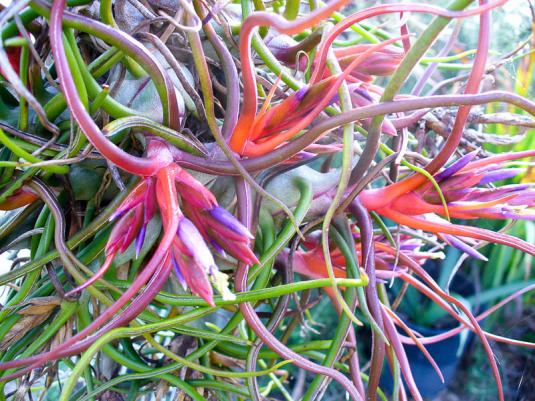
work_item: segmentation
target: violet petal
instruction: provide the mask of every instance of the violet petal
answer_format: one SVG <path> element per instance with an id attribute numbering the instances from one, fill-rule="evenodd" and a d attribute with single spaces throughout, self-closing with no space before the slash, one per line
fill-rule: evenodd
<path id="1" fill-rule="evenodd" d="M 309 88 L 308 86 L 304 86 L 295 92 L 295 98 L 300 102 L 302 101 L 308 92 Z"/>
<path id="2" fill-rule="evenodd" d="M 190 252 L 196 262 L 198 263 L 207 271 L 216 264 L 213 257 L 201 234 L 192 222 L 188 218 L 183 218 L 178 227 L 178 235 L 183 244 Z"/>
<path id="3" fill-rule="evenodd" d="M 457 172 L 463 168 L 474 159 L 479 152 L 479 149 L 471 152 L 465 155 L 456 161 L 446 168 L 441 172 L 435 175 L 435 180 L 441 180 L 445 178 L 449 177 Z"/>
<path id="4" fill-rule="evenodd" d="M 486 173 L 485 175 L 479 183 L 481 185 L 512 178 L 525 171 L 524 169 L 520 168 L 514 168 L 509 169 L 501 169 Z"/>
<path id="5" fill-rule="evenodd" d="M 484 261 L 488 261 L 488 259 L 474 248 L 470 246 L 456 237 L 451 235 L 444 235 L 445 240 L 452 246 L 473 257 L 480 260 Z"/>
<path id="6" fill-rule="evenodd" d="M 187 288 L 187 284 L 185 279 L 183 275 L 179 264 L 174 255 L 171 256 L 171 261 L 177 278 L 181 286 L 185 291 Z"/>
<path id="7" fill-rule="evenodd" d="M 139 256 L 144 242 L 146 231 L 146 225 L 143 224 L 135 240 L 135 250 L 136 260 Z"/>
<path id="8" fill-rule="evenodd" d="M 254 239 L 254 237 L 245 226 L 244 226 L 230 213 L 225 209 L 221 207 L 217 206 L 209 210 L 210 215 L 216 220 L 238 234 L 246 237 L 250 239 Z"/>

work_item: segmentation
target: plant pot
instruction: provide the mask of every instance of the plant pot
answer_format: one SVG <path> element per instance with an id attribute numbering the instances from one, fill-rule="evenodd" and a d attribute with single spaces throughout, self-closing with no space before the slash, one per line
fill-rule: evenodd
<path id="1" fill-rule="evenodd" d="M 436 343 L 424 345 L 439 367 L 444 377 L 444 383 L 442 383 L 435 370 L 423 354 L 416 345 L 404 344 L 404 348 L 410 365 L 415 382 L 423 398 L 428 399 L 432 399 L 445 389 L 454 377 L 465 350 L 472 335 L 469 330 L 463 330 L 461 333 Z M 383 370 L 380 384 L 382 389 L 388 394 L 392 394 L 393 384 L 390 370 L 388 368 Z M 426 337 L 437 335 L 445 332 L 449 329 L 431 329 L 414 325 L 410 325 L 411 328 Z"/>

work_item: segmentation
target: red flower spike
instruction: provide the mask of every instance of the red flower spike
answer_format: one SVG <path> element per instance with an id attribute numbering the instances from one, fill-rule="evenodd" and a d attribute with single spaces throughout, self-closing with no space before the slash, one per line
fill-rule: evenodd
<path id="1" fill-rule="evenodd" d="M 124 252 L 135 239 L 136 255 L 140 253 L 147 226 L 158 207 L 160 211 L 165 238 L 171 235 L 175 237 L 167 250 L 166 263 L 175 269 L 180 283 L 188 286 L 192 292 L 202 297 L 213 306 L 213 294 L 210 279 L 224 297 L 229 298 L 233 296 L 227 288 L 228 283 L 224 274 L 219 272 L 207 243 L 214 245 L 219 253 L 224 250 L 242 262 L 250 264 L 259 262 L 251 249 L 252 234 L 231 214 L 219 207 L 213 194 L 190 174 L 174 163 L 167 163 L 171 154 L 169 146 L 157 140 L 151 140 L 148 145 L 148 154 L 152 157 L 159 157 L 162 162 L 167 164 L 157 172 L 155 176 L 144 178 L 131 192 L 113 215 L 112 219 L 119 218 L 110 236 L 106 249 L 106 255 L 111 257 L 120 252 Z M 179 224 L 176 232 L 170 233 L 169 222 L 178 220 Z M 188 218 L 184 217 L 178 202 L 179 197 Z M 105 270 L 111 261 L 107 257 Z M 99 271 L 96 276 L 101 277 L 104 272 Z M 92 278 L 91 283 L 97 280 Z"/>
<path id="2" fill-rule="evenodd" d="M 487 183 L 509 178 L 519 173 L 518 169 L 502 168 L 498 163 L 527 156 L 524 152 L 503 157 L 472 161 L 476 153 L 468 154 L 433 176 L 439 185 L 447 203 L 447 209 L 450 216 L 461 219 L 474 219 L 478 218 L 499 219 L 535 220 L 535 191 L 526 185 L 516 185 L 493 188 L 486 187 Z M 446 215 L 444 207 L 436 190 L 428 181 L 413 189 L 411 181 L 404 188 L 403 181 L 380 189 L 367 190 L 360 194 L 360 198 L 364 206 L 400 224 L 442 235 L 465 237 L 503 244 L 517 248 L 531 254 L 535 254 L 535 247 L 516 238 L 503 234 L 477 228 L 452 224 L 437 217 Z M 449 240 L 445 240 L 466 252 L 466 247 L 454 240 Z"/>
<path id="3" fill-rule="evenodd" d="M 270 108 L 262 115 L 257 117 L 249 140 L 256 140 L 279 132 L 289 128 L 300 120 L 313 110 L 317 103 L 318 99 L 322 99 L 330 95 L 329 104 L 335 97 L 337 93 L 331 94 L 330 88 L 336 83 L 336 77 L 334 76 L 324 80 L 313 86 L 306 86 L 298 90 L 289 96 L 280 103 Z"/>
<path id="4" fill-rule="evenodd" d="M 213 194 L 191 175 L 184 170 L 180 168 L 175 171 L 175 179 L 178 185 L 178 191 L 183 200 L 193 206 L 204 209 L 209 209 L 216 206 L 217 202 Z"/>
<path id="5" fill-rule="evenodd" d="M 405 55 L 403 50 L 393 46 L 388 46 L 375 51 L 369 55 L 365 61 L 358 66 L 350 75 L 364 82 L 371 82 L 374 76 L 387 76 L 394 72 Z M 334 54 L 338 59 L 341 67 L 344 68 L 350 64 L 356 57 L 373 47 L 373 45 L 365 44 L 334 49 Z"/>
<path id="6" fill-rule="evenodd" d="M 402 268 L 406 268 L 398 257 L 398 252 L 409 258 L 418 264 L 423 264 L 427 259 L 445 258 L 442 252 L 433 253 L 429 252 L 422 252 L 418 250 L 422 245 L 420 240 L 411 237 L 403 234 L 400 239 L 399 251 L 387 252 L 376 249 L 375 256 L 375 263 L 377 268 L 388 270 L 392 270 Z M 306 238 L 306 248 L 311 250 L 305 251 L 298 251 L 294 253 L 292 265 L 294 271 L 307 277 L 314 279 L 328 278 L 327 269 L 320 240 L 314 233 Z M 330 255 L 334 273 L 336 278 L 344 278 L 347 276 L 345 270 L 346 262 L 345 258 L 340 250 L 333 246 L 330 250 Z M 353 226 L 353 235 L 356 241 L 355 250 L 359 263 L 362 263 L 362 249 L 359 235 Z M 381 246 L 386 249 L 391 248 L 386 238 L 382 236 L 374 236 L 374 243 Z M 289 253 L 287 248 L 277 257 L 281 261 L 286 261 Z M 329 286 L 323 289 L 333 298 L 334 294 Z"/>
<path id="7" fill-rule="evenodd" d="M 267 153 L 292 138 L 313 122 L 322 110 L 331 103 L 339 87 L 352 71 L 372 53 L 400 39 L 394 38 L 373 46 L 354 59 L 341 74 L 336 75 L 299 90 L 283 101 L 266 112 L 252 118 L 248 116 L 242 116 L 230 140 L 230 145 L 233 150 L 247 156 L 257 156 Z"/>
<path id="8" fill-rule="evenodd" d="M 1 364 L 3 369 L 28 366 L 7 378 L 18 376 L 49 361 L 76 354 L 88 348 L 97 338 L 111 329 L 127 324 L 147 306 L 162 287 L 174 267 L 181 284 L 189 287 L 192 292 L 206 300 L 209 305 L 214 306 L 212 284 L 225 299 L 233 299 L 234 295 L 229 291 L 227 276 L 218 271 L 211 252 L 203 239 L 204 234 L 211 240 L 210 235 L 230 235 L 225 245 L 228 249 L 235 248 L 232 252 L 242 262 L 251 263 L 257 260 L 250 248 L 251 234 L 229 213 L 221 209 L 209 191 L 176 164 L 167 162 L 166 149 L 157 144 L 149 144 L 152 156 L 157 148 L 164 156 L 160 159 L 165 165 L 153 176 L 144 178 L 126 198 L 113 216 L 116 221 L 106 247 L 106 258 L 101 268 L 82 285 L 70 291 L 69 296 L 93 284 L 104 275 L 118 252 L 124 252 L 136 237 L 136 251 L 139 246 L 138 242 L 156 208 L 159 207 L 164 231 L 161 241 L 148 263 L 124 294 L 82 331 L 69 339 L 63 345 L 43 354 Z M 196 220 L 192 222 L 184 217 L 179 206 L 179 188 L 182 201 L 187 208 L 195 211 Z M 211 221 L 216 220 L 221 226 Z"/>

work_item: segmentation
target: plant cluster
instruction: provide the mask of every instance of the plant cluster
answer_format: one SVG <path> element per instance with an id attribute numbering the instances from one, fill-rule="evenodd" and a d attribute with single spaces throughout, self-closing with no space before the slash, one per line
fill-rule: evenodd
<path id="1" fill-rule="evenodd" d="M 454 0 L 445 8 L 422 3 L 390 3 L 365 6 L 345 0 L 215 2 L 210 0 L 16 0 L 0 11 L 0 209 L 5 211 L 0 229 L 1 252 L 13 256 L 12 268 L 0 277 L 4 289 L 0 318 L 0 399 L 39 399 L 82 400 L 191 399 L 196 401 L 252 399 L 321 400 L 330 382 L 351 400 L 422 399 L 405 347 L 414 344 L 443 379 L 441 368 L 426 347 L 471 330 L 484 349 L 500 401 L 505 399 L 499 365 L 491 350 L 494 342 L 533 349 L 534 343 L 487 332 L 480 320 L 535 288 L 528 276 L 487 299 L 502 299 L 479 315 L 449 286 L 460 266 L 437 278 L 428 268 L 452 249 L 491 272 L 496 268 L 484 246 L 510 247 L 528 267 L 535 253 L 533 234 L 535 195 L 532 165 L 535 104 L 526 97 L 535 64 L 534 35 L 519 43 L 507 54 L 492 53 L 492 18 L 507 0 Z M 458 325 L 433 336 L 423 336 L 412 325 L 402 307 L 413 291 L 430 300 L 436 316 L 449 315 Z M 314 333 L 314 305 L 327 298 L 337 321 L 330 339 L 296 342 L 294 333 Z M 490 91 L 489 82 L 505 63 L 517 63 L 517 88 Z M 455 48 L 464 23 L 479 27 L 473 50 Z M 385 396 L 380 378 L 389 370 L 394 389 Z M 496 127 L 515 136 L 484 132 L 481 127 Z M 309 382 L 297 384 L 300 373 Z"/>

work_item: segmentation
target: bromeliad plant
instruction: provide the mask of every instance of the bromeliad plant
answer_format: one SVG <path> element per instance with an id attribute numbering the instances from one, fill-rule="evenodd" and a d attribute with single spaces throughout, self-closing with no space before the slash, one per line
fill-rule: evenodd
<path id="1" fill-rule="evenodd" d="M 492 72 L 500 83 L 500 65 L 531 55 L 526 42 L 502 58 L 489 58 L 491 15 L 507 2 L 456 0 L 446 9 L 426 4 L 378 4 L 365 8 L 339 0 L 305 6 L 299 2 L 219 4 L 208 1 L 26 0 L 12 2 L 0 11 L 0 69 L 3 79 L 0 88 L 0 209 L 7 212 L 0 230 L 0 242 L 3 254 L 29 249 L 29 258 L 17 258 L 0 280 L 5 287 L 0 315 L 0 399 L 50 395 L 61 386 L 61 399 L 140 399 L 155 391 L 154 398 L 186 396 L 197 401 L 212 399 L 325 399 L 329 380 L 338 383 L 352 400 L 386 399 L 378 383 L 384 369 L 390 369 L 394 378 L 393 399 L 421 399 L 403 343 L 416 344 L 442 378 L 440 368 L 424 346 L 469 328 L 480 338 L 497 384 L 497 399 L 504 400 L 504 390 L 490 340 L 531 348 L 533 343 L 501 337 L 483 330 L 478 322 L 503 304 L 478 317 L 437 282 L 426 269 L 427 260 L 441 258 L 448 244 L 477 259 L 487 260 L 479 248 L 489 242 L 509 246 L 535 256 L 535 246 L 526 239 L 484 228 L 490 220 L 534 221 L 535 191 L 531 181 L 515 182 L 530 169 L 535 150 L 490 152 L 485 141 L 512 143 L 506 136 L 471 134 L 473 124 L 497 123 L 529 129 L 535 123 L 520 112 L 535 115 L 535 104 L 524 97 L 506 91 L 479 91 L 485 75 Z M 436 338 L 421 338 L 396 310 L 405 292 L 394 294 L 387 282 L 395 279 L 415 288 L 459 322 L 459 327 Z M 295 342 L 296 327 L 309 328 L 324 290 L 337 316 L 337 327 L 327 340 Z M 463 20 L 479 26 L 476 48 L 451 56 Z M 481 116 L 471 108 L 493 102 L 516 107 L 514 112 Z M 407 20 L 423 13 L 435 16 L 425 29 L 411 33 Z M 307 386 L 288 380 L 288 362 L 304 372 Z M 519 284 L 507 299 L 519 298 L 533 287 Z M 364 330 L 371 332 L 370 354 L 361 351 Z M 443 81 L 442 71 L 465 69 L 471 71 Z M 397 23 L 379 25 L 377 19 L 401 16 Z M 449 110 L 455 121 L 440 120 L 440 110 Z M 431 47 L 436 40 L 442 47 L 433 59 Z M 475 54 L 472 64 L 462 64 L 466 54 Z M 450 34 L 446 28 L 453 19 L 459 23 Z M 294 272 L 311 280 L 294 281 Z M 114 363 L 100 364 L 104 354 Z"/>

